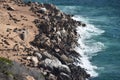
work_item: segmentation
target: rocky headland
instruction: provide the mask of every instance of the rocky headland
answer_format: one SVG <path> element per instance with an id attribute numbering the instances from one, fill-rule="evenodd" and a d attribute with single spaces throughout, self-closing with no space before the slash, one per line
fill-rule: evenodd
<path id="1" fill-rule="evenodd" d="M 83 23 L 72 19 L 72 15 L 69 15 L 62 12 L 55 6 L 51 4 L 44 4 L 35 2 L 31 2 L 25 3 L 21 1 L 23 0 L 0 0 L 0 80 L 85 80 L 91 76 L 85 72 L 87 71 L 80 67 L 81 66 L 77 66 L 73 63 L 77 62 L 77 58 L 81 55 L 75 51 L 74 48 L 78 45 L 77 43 L 78 35 L 76 30 L 77 26 L 85 27 L 87 25 Z"/>

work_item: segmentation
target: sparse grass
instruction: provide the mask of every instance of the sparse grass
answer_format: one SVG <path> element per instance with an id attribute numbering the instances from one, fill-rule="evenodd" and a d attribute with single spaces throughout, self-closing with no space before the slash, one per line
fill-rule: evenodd
<path id="1" fill-rule="evenodd" d="M 10 73 L 9 70 L 12 66 L 12 61 L 6 58 L 0 57 L 0 72 L 5 74 L 8 75 Z"/>
<path id="2" fill-rule="evenodd" d="M 8 65 L 12 65 L 12 61 L 6 58 L 0 57 L 0 63 L 2 63 Z"/>

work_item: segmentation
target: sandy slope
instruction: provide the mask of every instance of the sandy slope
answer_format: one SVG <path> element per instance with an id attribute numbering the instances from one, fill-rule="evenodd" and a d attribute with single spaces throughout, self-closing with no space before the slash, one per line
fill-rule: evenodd
<path id="1" fill-rule="evenodd" d="M 21 51 L 26 48 L 32 47 L 33 46 L 29 45 L 29 42 L 33 40 L 35 36 L 38 32 L 36 27 L 34 23 L 33 22 L 34 19 L 37 19 L 37 17 L 35 17 L 33 13 L 29 10 L 31 8 L 27 6 L 19 6 L 15 4 L 13 3 L 15 2 L 10 3 L 4 2 L 6 3 L 0 3 L 0 56 L 12 59 L 13 60 L 17 60 L 22 58 L 20 57 L 24 57 L 21 55 L 27 55 L 26 54 L 26 52 Z M 3 7 L 6 7 L 8 4 L 10 8 L 11 7 L 15 10 L 9 10 Z M 22 39 L 20 35 L 24 34 L 22 35 L 24 35 L 24 39 Z M 14 49 L 20 49 L 18 50 L 12 50 Z M 18 56 L 16 55 L 20 55 L 22 56 Z"/>

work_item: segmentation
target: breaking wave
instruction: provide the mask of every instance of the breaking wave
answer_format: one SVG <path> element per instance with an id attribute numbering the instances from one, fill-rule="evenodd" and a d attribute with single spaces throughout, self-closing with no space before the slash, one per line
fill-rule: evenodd
<path id="1" fill-rule="evenodd" d="M 93 39 L 91 38 L 93 37 L 101 35 L 103 32 L 104 34 L 104 30 L 102 30 L 98 28 L 97 29 L 94 25 L 90 24 L 89 25 L 89 21 L 83 17 L 81 16 L 76 16 L 72 17 L 72 18 L 77 21 L 82 21 L 82 22 L 87 24 L 87 26 L 85 27 L 78 26 L 77 29 L 77 33 L 79 34 L 78 41 L 79 46 L 77 46 L 76 45 L 75 50 L 81 55 L 78 60 L 80 62 L 78 63 L 74 63 L 80 66 L 85 69 L 87 73 L 91 75 L 91 77 L 97 77 L 98 75 L 99 74 L 95 71 L 99 68 L 97 66 L 93 65 L 90 61 L 90 60 L 95 53 L 96 53 L 103 50 L 105 47 L 103 43 L 101 42 L 96 41 Z"/>

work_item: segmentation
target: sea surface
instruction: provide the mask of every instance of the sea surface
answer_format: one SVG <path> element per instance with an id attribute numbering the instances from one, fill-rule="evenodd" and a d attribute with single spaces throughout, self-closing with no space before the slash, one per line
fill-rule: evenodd
<path id="1" fill-rule="evenodd" d="M 72 18 L 79 21 L 81 21 L 87 24 L 87 27 L 83 28 L 78 26 L 77 29 L 78 34 L 80 34 L 80 36 L 78 40 L 78 43 L 81 44 L 74 49 L 79 52 L 81 55 L 80 59 L 77 59 L 82 63 L 76 63 L 76 65 L 79 65 L 86 69 L 86 71 L 93 77 L 89 80 L 120 80 L 120 0 L 33 0 L 31 1 L 35 1 L 43 3 L 51 3 L 57 5 L 58 8 L 64 12 L 68 14 L 71 14 L 76 15 Z"/>

